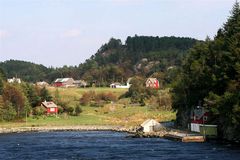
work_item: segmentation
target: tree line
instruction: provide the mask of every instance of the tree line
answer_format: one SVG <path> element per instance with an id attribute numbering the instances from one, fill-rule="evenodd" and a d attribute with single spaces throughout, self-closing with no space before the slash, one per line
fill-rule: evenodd
<path id="1" fill-rule="evenodd" d="M 108 43 L 102 45 L 97 52 L 83 63 L 76 66 L 64 66 L 59 68 L 47 67 L 29 62 L 14 60 L 5 61 L 0 63 L 0 68 L 2 68 L 8 78 L 13 77 L 18 77 L 27 82 L 46 81 L 51 83 L 54 79 L 64 77 L 71 77 L 75 79 L 82 79 L 90 83 L 88 84 L 95 83 L 99 86 L 108 86 L 112 82 L 126 82 L 128 78 L 135 75 L 139 75 L 143 77 L 148 77 L 158 72 L 159 70 L 163 73 L 167 73 L 168 66 L 180 66 L 182 57 L 186 54 L 188 49 L 192 47 L 197 41 L 197 40 L 191 38 L 173 37 L 162 37 L 140 36 L 136 35 L 133 37 L 127 37 L 125 44 L 124 44 L 118 39 L 111 38 Z M 136 67 L 141 65 L 143 67 Z"/>
<path id="2" fill-rule="evenodd" d="M 184 59 L 178 75 L 173 85 L 173 107 L 177 112 L 177 123 L 185 128 L 190 121 L 190 111 L 196 106 L 201 105 L 210 110 L 209 123 L 219 125 L 219 132 L 223 138 L 231 140 L 240 140 L 240 63 L 240 10 L 239 3 L 236 2 L 233 7 L 231 14 L 226 23 L 224 23 L 223 27 L 219 29 L 213 40 L 208 38 L 203 42 L 199 43 L 193 47 Z"/>

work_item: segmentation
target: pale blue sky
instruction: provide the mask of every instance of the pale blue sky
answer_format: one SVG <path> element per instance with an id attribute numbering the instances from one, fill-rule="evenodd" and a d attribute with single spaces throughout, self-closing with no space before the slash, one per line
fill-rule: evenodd
<path id="1" fill-rule="evenodd" d="M 127 36 L 141 35 L 152 36 L 178 36 L 191 37 L 203 40 L 208 35 L 212 38 L 226 20 L 233 5 L 236 0 L 0 0 L 0 61 L 12 59 L 24 60 L 49 66 L 78 65 L 83 62 L 97 51 L 101 45 L 105 43 L 112 37 L 121 39 L 124 42 Z"/>

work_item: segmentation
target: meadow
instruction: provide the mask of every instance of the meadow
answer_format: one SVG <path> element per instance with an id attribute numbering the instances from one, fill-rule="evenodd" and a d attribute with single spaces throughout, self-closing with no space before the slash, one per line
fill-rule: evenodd
<path id="1" fill-rule="evenodd" d="M 95 107 L 87 105 L 88 106 L 81 106 L 82 112 L 79 116 L 71 116 L 65 113 L 54 116 L 42 116 L 36 117 L 34 116 L 28 117 L 24 120 L 19 122 L 1 122 L 0 125 L 2 127 L 14 127 L 37 126 L 63 126 L 86 125 L 108 125 L 125 126 L 127 127 L 140 125 L 141 123 L 149 118 L 155 119 L 159 121 L 170 121 L 176 119 L 175 113 L 170 110 L 163 110 L 155 109 L 146 105 L 147 106 L 140 106 L 131 104 L 129 99 L 125 98 L 104 105 L 103 107 Z M 61 99 L 70 105 L 74 106 L 79 103 L 79 100 L 84 92 L 93 91 L 96 93 L 106 92 L 110 92 L 118 97 L 123 94 L 128 90 L 125 89 L 101 88 L 57 88 Z M 56 92 L 56 88 L 50 86 L 48 89 L 53 97 Z"/>

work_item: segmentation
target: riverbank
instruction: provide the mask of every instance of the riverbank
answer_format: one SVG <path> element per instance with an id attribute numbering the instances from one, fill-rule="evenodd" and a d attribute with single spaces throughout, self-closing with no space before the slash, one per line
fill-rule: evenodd
<path id="1" fill-rule="evenodd" d="M 0 128 L 0 134 L 13 133 L 31 132 L 43 132 L 60 131 L 101 131 L 115 131 L 124 132 L 135 133 L 134 129 L 130 127 L 130 128 L 123 127 L 119 126 L 101 125 L 80 125 L 78 126 L 50 126 L 32 127 L 22 127 L 4 128 Z"/>
<path id="2" fill-rule="evenodd" d="M 164 128 L 161 130 L 157 132 L 151 132 L 147 133 L 139 132 L 137 131 L 137 127 L 127 127 L 121 126 L 103 125 L 80 125 L 76 126 L 48 126 L 28 127 L 17 127 L 7 128 L 1 127 L 0 130 L 0 134 L 16 133 L 31 132 L 45 132 L 64 131 L 110 131 L 123 132 L 127 132 L 131 135 L 127 137 L 138 138 L 169 138 L 173 140 L 180 140 L 185 137 L 189 137 L 189 133 L 178 130 L 172 129 L 168 129 Z"/>

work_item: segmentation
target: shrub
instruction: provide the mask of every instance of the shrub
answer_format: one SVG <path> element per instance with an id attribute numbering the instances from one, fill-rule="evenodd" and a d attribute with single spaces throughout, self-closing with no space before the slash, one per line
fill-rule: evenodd
<path id="1" fill-rule="evenodd" d="M 69 107 L 65 108 L 67 113 L 70 115 L 73 115 L 74 111 L 74 107 L 72 106 L 67 106 Z"/>
<path id="2" fill-rule="evenodd" d="M 80 104 L 85 106 L 89 104 L 91 101 L 95 99 L 95 95 L 96 95 L 94 91 L 90 91 L 88 92 L 84 92 L 81 98 L 80 99 Z"/>
<path id="3" fill-rule="evenodd" d="M 45 113 L 45 109 L 43 107 L 39 106 L 35 107 L 33 110 L 33 114 L 37 116 L 40 116 L 44 114 Z"/>
<path id="4" fill-rule="evenodd" d="M 103 92 L 101 93 L 96 94 L 94 91 L 88 91 L 90 92 L 85 92 L 82 96 L 80 100 L 80 104 L 83 105 L 89 105 L 90 103 L 90 106 L 98 107 L 102 106 L 107 103 L 111 101 L 116 101 L 117 99 L 116 94 L 115 96 L 112 92 L 104 93 Z"/>
<path id="5" fill-rule="evenodd" d="M 2 119 L 7 121 L 11 121 L 12 120 L 16 117 L 17 113 L 15 109 L 15 108 L 12 103 L 8 102 L 5 104 L 3 111 L 2 109 Z"/>
<path id="6" fill-rule="evenodd" d="M 61 114 L 65 111 L 64 110 L 63 107 L 59 106 L 58 107 L 58 113 Z"/>
<path id="7" fill-rule="evenodd" d="M 79 116 L 82 111 L 82 110 L 80 106 L 81 105 L 76 105 L 75 110 L 75 115 L 78 116 Z"/>

